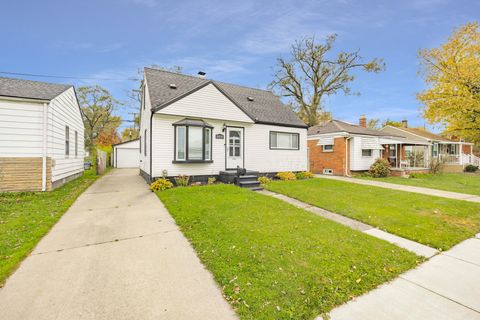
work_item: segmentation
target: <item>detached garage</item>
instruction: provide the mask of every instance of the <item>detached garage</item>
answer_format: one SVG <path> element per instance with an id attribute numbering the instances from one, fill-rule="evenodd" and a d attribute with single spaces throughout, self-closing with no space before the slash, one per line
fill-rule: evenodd
<path id="1" fill-rule="evenodd" d="M 139 139 L 135 139 L 117 144 L 116 145 L 112 145 L 113 151 L 112 157 L 113 167 L 118 168 L 139 168 L 139 150 L 140 144 Z"/>

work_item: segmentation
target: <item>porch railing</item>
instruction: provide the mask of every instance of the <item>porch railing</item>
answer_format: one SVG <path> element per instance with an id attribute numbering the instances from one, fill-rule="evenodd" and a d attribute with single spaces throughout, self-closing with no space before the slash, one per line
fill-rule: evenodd
<path id="1" fill-rule="evenodd" d="M 471 164 L 476 166 L 480 166 L 480 157 L 478 157 L 472 154 L 463 154 L 462 161 L 463 159 L 463 163 L 461 164 Z"/>
<path id="2" fill-rule="evenodd" d="M 440 153 L 439 158 L 442 163 L 449 164 L 462 164 L 461 158 L 459 154 L 452 155 L 446 154 L 441 154 Z"/>
<path id="3" fill-rule="evenodd" d="M 452 164 L 465 165 L 472 164 L 476 166 L 480 166 L 480 158 L 472 154 L 461 154 L 457 155 L 440 155 L 439 159 L 443 162 L 442 163 L 448 164 Z"/>

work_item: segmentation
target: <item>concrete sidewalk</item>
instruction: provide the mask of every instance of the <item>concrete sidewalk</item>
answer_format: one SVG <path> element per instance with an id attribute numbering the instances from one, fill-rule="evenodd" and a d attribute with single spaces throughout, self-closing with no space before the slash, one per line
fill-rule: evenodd
<path id="1" fill-rule="evenodd" d="M 467 240 L 447 251 L 432 258 L 415 269 L 405 273 L 390 283 L 386 284 L 335 309 L 330 314 L 331 320 L 463 320 L 480 320 L 480 239 L 476 238 Z"/>
<path id="2" fill-rule="evenodd" d="M 374 186 L 396 190 L 416 193 L 434 196 L 466 201 L 480 203 L 480 196 L 473 195 L 453 192 L 435 189 L 420 187 L 404 185 L 390 183 L 379 181 L 366 180 L 354 178 L 339 176 L 335 176 L 316 174 L 315 177 L 320 178 L 329 179 L 354 183 L 364 185 Z"/>
<path id="3" fill-rule="evenodd" d="M 0 318 L 9 320 L 24 319 L 113 319 L 237 319 L 236 315 L 225 300 L 211 275 L 200 262 L 194 251 L 158 198 L 151 192 L 136 170 L 124 169 L 114 171 L 99 180 L 77 199 L 74 204 L 8 280 L 0 292 Z"/>

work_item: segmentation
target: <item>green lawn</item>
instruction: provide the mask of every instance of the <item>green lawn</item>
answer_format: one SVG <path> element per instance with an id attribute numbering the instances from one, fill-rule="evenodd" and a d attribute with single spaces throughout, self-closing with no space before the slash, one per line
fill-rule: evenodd
<path id="1" fill-rule="evenodd" d="M 213 274 L 227 300 L 235 309 L 242 319 L 310 319 L 376 287 L 380 284 L 415 266 L 422 259 L 396 246 L 320 217 L 274 198 L 230 185 L 214 185 L 197 187 L 180 187 L 157 193 L 168 209 L 185 235 L 191 242 L 203 263 Z"/>
<path id="2" fill-rule="evenodd" d="M 34 192 L 0 193 L 0 288 L 4 281 L 15 269 L 18 265 L 31 251 L 38 242 L 50 229 L 83 191 L 95 181 L 96 177 L 91 170 L 80 177 L 51 192 Z"/>
<path id="3" fill-rule="evenodd" d="M 281 193 L 308 203 L 364 222 L 400 236 L 440 249 L 444 250 L 472 236 L 480 231 L 480 204 L 429 196 L 377 187 L 366 186 L 353 183 L 317 178 L 317 179 L 297 181 L 272 181 L 266 186 L 270 190 Z"/>
<path id="4" fill-rule="evenodd" d="M 455 192 L 477 195 L 480 195 L 480 174 L 464 173 L 441 173 L 439 174 L 429 174 L 421 175 L 417 178 L 388 177 L 386 178 L 375 178 L 362 176 L 358 176 L 358 178 L 367 179 L 375 181 L 380 181 L 398 184 L 407 185 L 430 188 Z"/>

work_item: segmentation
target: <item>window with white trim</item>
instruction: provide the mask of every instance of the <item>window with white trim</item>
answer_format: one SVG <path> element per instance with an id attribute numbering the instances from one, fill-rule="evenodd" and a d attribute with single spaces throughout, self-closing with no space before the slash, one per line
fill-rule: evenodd
<path id="1" fill-rule="evenodd" d="M 372 155 L 372 149 L 362 149 L 362 157 L 371 157 Z"/>
<path id="2" fill-rule="evenodd" d="M 69 157 L 69 149 L 70 143 L 69 145 L 70 140 L 69 133 L 69 126 L 66 126 L 65 129 L 65 156 Z"/>
<path id="3" fill-rule="evenodd" d="M 146 157 L 147 153 L 147 129 L 145 129 L 144 134 L 144 154 Z"/>
<path id="4" fill-rule="evenodd" d="M 76 131 L 74 132 L 75 146 L 75 156 L 77 159 L 78 153 L 78 132 Z"/>
<path id="5" fill-rule="evenodd" d="M 322 147 L 322 151 L 325 152 L 333 152 L 333 147 L 335 146 L 331 145 L 323 145 Z"/>
<path id="6" fill-rule="evenodd" d="M 270 149 L 296 150 L 299 150 L 299 134 L 297 133 L 281 132 L 271 131 L 270 134 Z"/>
<path id="7" fill-rule="evenodd" d="M 203 162 L 212 160 L 212 128 L 210 127 L 198 125 L 175 125 L 175 157 L 174 161 L 181 162 L 181 161 L 190 162 Z"/>

